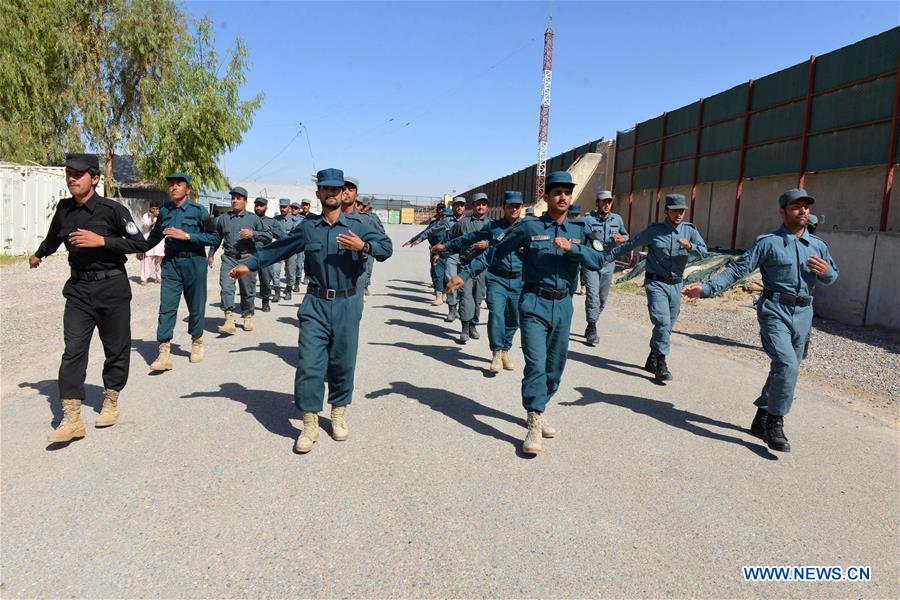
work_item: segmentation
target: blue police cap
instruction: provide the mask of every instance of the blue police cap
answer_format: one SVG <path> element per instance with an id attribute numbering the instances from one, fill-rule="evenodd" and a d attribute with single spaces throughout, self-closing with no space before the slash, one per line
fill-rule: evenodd
<path id="1" fill-rule="evenodd" d="M 267 206 L 268 202 L 267 198 L 263 197 L 258 197 L 254 199 L 254 204 Z"/>
<path id="2" fill-rule="evenodd" d="M 458 196 L 454 198 L 453 199 L 452 204 L 456 204 L 460 203 L 465 204 L 467 199 L 463 196 Z"/>
<path id="3" fill-rule="evenodd" d="M 686 202 L 685 196 L 681 194 L 668 194 L 665 198 L 665 209 L 688 209 Z"/>
<path id="4" fill-rule="evenodd" d="M 301 202 L 301 206 L 306 205 L 311 205 L 311 201 L 308 199 L 303 199 Z"/>
<path id="5" fill-rule="evenodd" d="M 318 171 L 317 176 L 317 185 L 321 187 L 325 186 L 330 187 L 343 187 L 344 183 L 345 183 L 344 174 L 342 170 L 334 168 L 329 168 Z"/>
<path id="6" fill-rule="evenodd" d="M 357 179 L 353 177 L 350 177 L 345 175 L 344 178 L 344 186 L 352 185 L 353 187 L 358 189 L 359 188 L 359 184 Z"/>
<path id="7" fill-rule="evenodd" d="M 819 221 L 816 215 L 810 213 L 808 216 L 807 225 L 810 226 L 816 227 L 817 226 Z"/>
<path id="8" fill-rule="evenodd" d="M 291 201 L 287 198 L 281 198 L 279 201 L 279 206 L 290 206 Z"/>
<path id="9" fill-rule="evenodd" d="M 472 200 L 473 204 L 483 200 L 484 201 L 488 201 L 488 195 L 485 193 L 480 192 L 473 195 Z"/>
<path id="10" fill-rule="evenodd" d="M 533 207 L 527 207 L 525 210 L 525 214 L 528 215 L 534 215 L 535 213 L 535 211 Z"/>
<path id="11" fill-rule="evenodd" d="M 67 154 L 65 166 L 78 171 L 90 171 L 93 173 L 99 173 L 99 160 L 96 154 L 90 154 L 79 153 L 75 154 Z"/>
<path id="12" fill-rule="evenodd" d="M 597 197 L 595 198 L 599 201 L 611 199 L 613 199 L 613 196 L 610 191 L 606 190 L 602 190 L 597 192 Z"/>
<path id="13" fill-rule="evenodd" d="M 231 189 L 229 193 L 232 195 L 238 195 L 244 197 L 245 200 L 248 196 L 247 190 L 244 188 L 239 186 Z"/>
<path id="14" fill-rule="evenodd" d="M 579 204 L 571 204 L 568 209 L 568 213 L 574 213 L 572 214 L 580 213 L 582 212 Z"/>
<path id="15" fill-rule="evenodd" d="M 186 173 L 180 172 L 175 172 L 166 177 L 167 181 L 182 180 L 186 182 L 189 187 L 192 187 L 192 181 L 190 177 Z"/>
<path id="16" fill-rule="evenodd" d="M 801 188 L 792 188 L 782 194 L 779 199 L 779 205 L 782 209 L 792 202 L 802 199 L 807 200 L 809 204 L 813 204 L 816 200 L 807 194 L 806 190 Z"/>
<path id="17" fill-rule="evenodd" d="M 549 173 L 545 180 L 545 190 L 549 191 L 556 186 L 574 188 L 576 184 L 572 180 L 571 174 L 566 171 L 557 171 Z"/>
<path id="18" fill-rule="evenodd" d="M 523 197 L 521 192 L 517 191 L 504 191 L 503 196 L 503 200 L 504 204 L 512 204 L 523 205 Z"/>
<path id="19" fill-rule="evenodd" d="M 290 202 L 290 206 L 293 208 L 300 208 L 301 206 L 299 202 L 299 201 L 294 200 Z"/>

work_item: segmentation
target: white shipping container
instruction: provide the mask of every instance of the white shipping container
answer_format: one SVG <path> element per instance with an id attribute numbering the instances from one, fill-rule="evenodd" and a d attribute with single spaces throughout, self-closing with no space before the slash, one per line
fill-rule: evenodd
<path id="1" fill-rule="evenodd" d="M 0 253 L 17 255 L 33 253 L 44 239 L 59 200 L 70 196 L 65 181 L 65 168 L 0 163 L 0 237 Z M 99 194 L 103 194 L 103 177 L 97 188 Z"/>

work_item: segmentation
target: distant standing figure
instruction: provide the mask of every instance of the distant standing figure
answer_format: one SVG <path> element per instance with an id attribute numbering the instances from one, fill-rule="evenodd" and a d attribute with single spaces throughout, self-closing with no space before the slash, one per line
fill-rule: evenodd
<path id="1" fill-rule="evenodd" d="M 163 240 L 145 253 L 143 258 L 140 262 L 141 266 L 140 277 L 140 284 L 145 286 L 149 278 L 154 277 L 157 284 L 161 284 L 161 268 L 162 262 L 165 252 L 165 241 Z M 155 200 L 151 200 L 148 212 L 142 216 L 142 232 L 145 239 L 149 237 L 159 215 L 160 203 Z"/>

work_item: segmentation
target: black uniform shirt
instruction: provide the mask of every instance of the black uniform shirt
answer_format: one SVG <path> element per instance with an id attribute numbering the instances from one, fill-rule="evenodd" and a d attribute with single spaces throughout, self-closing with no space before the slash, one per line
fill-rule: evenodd
<path id="1" fill-rule="evenodd" d="M 68 251 L 68 261 L 71 268 L 78 271 L 97 271 L 121 269 L 126 261 L 125 253 L 147 252 L 148 245 L 128 210 L 123 205 L 94 193 L 81 207 L 71 197 L 60 200 L 45 239 L 34 254 L 39 258 L 43 258 L 54 253 L 64 243 Z M 69 235 L 77 229 L 88 230 L 104 237 L 105 245 L 97 248 L 80 248 L 73 246 L 69 240 Z"/>

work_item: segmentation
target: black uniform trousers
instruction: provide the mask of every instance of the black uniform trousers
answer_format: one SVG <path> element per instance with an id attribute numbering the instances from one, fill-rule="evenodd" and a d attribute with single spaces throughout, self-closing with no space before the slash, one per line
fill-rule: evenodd
<path id="1" fill-rule="evenodd" d="M 124 271 L 109 278 L 93 281 L 73 277 L 69 279 L 62 290 L 66 301 L 63 318 L 65 347 L 58 375 L 59 395 L 61 399 L 85 399 L 84 385 L 90 346 L 94 329 L 98 328 L 105 355 L 103 374 L 104 388 L 119 391 L 125 387 L 129 372 L 131 339 L 130 324 L 130 302 L 132 297 L 130 284 Z"/>

